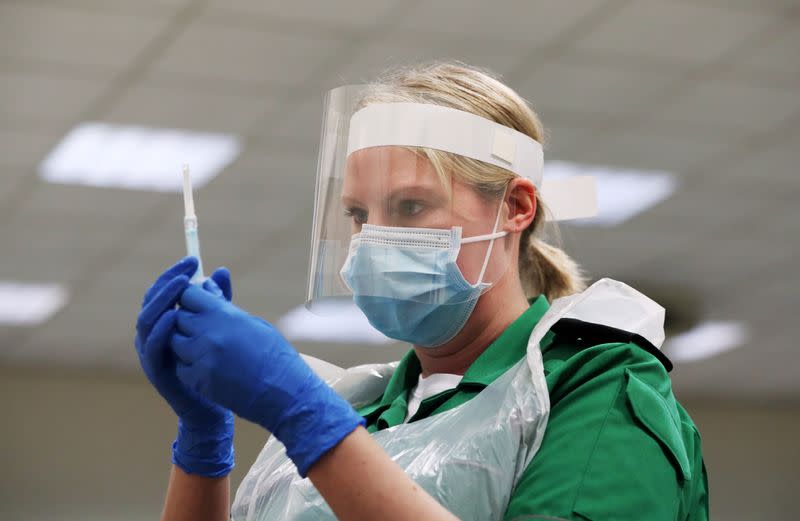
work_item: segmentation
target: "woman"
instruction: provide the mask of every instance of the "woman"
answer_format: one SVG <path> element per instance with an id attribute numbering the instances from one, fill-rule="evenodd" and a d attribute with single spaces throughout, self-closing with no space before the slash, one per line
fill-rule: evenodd
<path id="1" fill-rule="evenodd" d="M 148 291 L 137 324 L 136 346 L 146 375 L 180 419 L 164 519 L 220 520 L 229 518 L 229 472 L 233 465 L 233 412 L 274 434 L 241 487 L 232 513 L 235 518 L 260 519 L 469 519 L 611 519 L 696 520 L 708 518 L 706 479 L 697 429 L 673 395 L 667 371 L 672 367 L 657 348 L 663 340 L 663 308 L 624 285 L 605 279 L 586 289 L 576 264 L 563 252 L 538 238 L 547 217 L 575 217 L 592 213 L 582 182 L 541 185 L 542 124 L 522 98 L 490 75 L 464 65 L 443 63 L 397 71 L 362 89 L 337 89 L 329 96 L 319 163 L 309 299 L 312 306 L 351 296 L 377 330 L 414 346 L 398 365 L 347 370 L 327 385 L 273 327 L 232 304 L 229 273 L 218 269 L 201 289 L 188 282 L 198 263 L 187 257 L 164 273 Z"/>

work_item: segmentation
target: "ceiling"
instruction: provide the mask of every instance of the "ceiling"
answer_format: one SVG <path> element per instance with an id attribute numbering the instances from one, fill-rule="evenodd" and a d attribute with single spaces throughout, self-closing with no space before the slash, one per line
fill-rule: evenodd
<path id="1" fill-rule="evenodd" d="M 196 195 L 206 265 L 227 264 L 233 271 L 238 304 L 273 321 L 304 299 L 318 137 L 323 93 L 332 86 L 366 80 L 387 66 L 433 59 L 457 59 L 492 69 L 534 104 L 549 129 L 548 157 L 597 164 L 673 171 L 681 181 L 678 192 L 665 202 L 613 229 L 562 226 L 564 247 L 596 278 L 611 276 L 663 297 L 669 314 L 691 313 L 693 319 L 745 320 L 753 337 L 744 347 L 701 362 L 678 364 L 673 374 L 679 395 L 707 398 L 800 401 L 800 354 L 796 347 L 799 280 L 796 269 L 800 249 L 800 173 L 797 166 L 800 135 L 800 0 L 571 0 L 465 1 L 349 0 L 333 2 L 253 0 L 1 0 L 0 5 L 0 280 L 64 283 L 72 293 L 68 305 L 48 322 L 33 328 L 0 326 L 0 363 L 135 371 L 132 329 L 141 293 L 155 276 L 183 254 L 181 205 L 179 195 L 48 184 L 37 178 L 36 166 L 73 125 L 89 120 L 237 133 L 246 141 L 242 156 Z M 301 344 L 299 349 L 341 364 L 394 359 L 406 348 Z"/>

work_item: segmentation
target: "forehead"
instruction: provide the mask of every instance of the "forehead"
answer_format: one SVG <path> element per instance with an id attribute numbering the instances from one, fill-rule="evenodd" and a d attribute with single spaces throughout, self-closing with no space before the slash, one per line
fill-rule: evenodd
<path id="1" fill-rule="evenodd" d="M 347 159 L 343 183 L 343 196 L 356 197 L 360 195 L 373 194 L 384 192 L 388 193 L 403 188 L 423 188 L 432 190 L 444 188 L 438 174 L 433 166 L 427 158 L 407 148 L 392 146 L 365 148 L 350 154 Z"/>

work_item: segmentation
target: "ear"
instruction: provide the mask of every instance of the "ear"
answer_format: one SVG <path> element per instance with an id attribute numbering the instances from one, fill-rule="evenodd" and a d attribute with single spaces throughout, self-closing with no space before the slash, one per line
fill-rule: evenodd
<path id="1" fill-rule="evenodd" d="M 536 189 L 532 181 L 526 178 L 516 177 L 509 182 L 506 192 L 505 199 L 508 209 L 508 215 L 503 227 L 504 230 L 513 233 L 521 232 L 530 226 L 534 219 L 537 210 Z"/>

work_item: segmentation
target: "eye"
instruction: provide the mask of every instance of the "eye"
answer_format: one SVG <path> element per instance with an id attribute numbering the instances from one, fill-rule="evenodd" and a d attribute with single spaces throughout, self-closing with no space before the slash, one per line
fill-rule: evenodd
<path id="1" fill-rule="evenodd" d="M 345 216 L 352 218 L 354 222 L 359 225 L 362 225 L 366 223 L 368 218 L 368 211 L 358 208 L 347 208 L 345 211 Z"/>
<path id="2" fill-rule="evenodd" d="M 398 207 L 399 214 L 404 217 L 410 217 L 415 216 L 421 212 L 426 206 L 421 202 L 416 200 L 404 200 L 399 202 Z"/>

